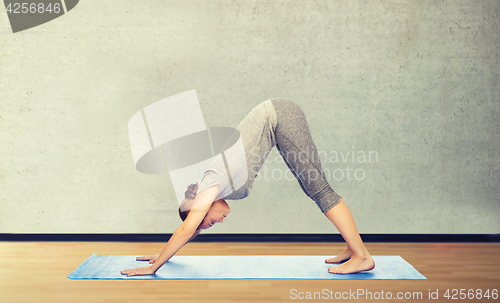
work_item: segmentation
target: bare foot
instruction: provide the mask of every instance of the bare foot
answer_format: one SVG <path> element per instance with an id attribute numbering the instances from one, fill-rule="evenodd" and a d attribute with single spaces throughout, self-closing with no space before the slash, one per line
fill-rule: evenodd
<path id="1" fill-rule="evenodd" d="M 348 274 L 371 270 L 376 266 L 373 259 L 368 253 L 365 258 L 357 257 L 358 256 L 353 256 L 346 262 L 342 264 L 328 269 L 329 273 L 342 274 Z"/>
<path id="2" fill-rule="evenodd" d="M 335 257 L 329 258 L 325 260 L 325 263 L 341 263 L 351 258 L 352 254 L 351 250 L 348 247 L 346 250 L 339 255 Z"/>

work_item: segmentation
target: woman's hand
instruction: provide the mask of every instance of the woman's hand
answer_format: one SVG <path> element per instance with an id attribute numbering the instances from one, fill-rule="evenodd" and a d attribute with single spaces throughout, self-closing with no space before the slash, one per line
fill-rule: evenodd
<path id="1" fill-rule="evenodd" d="M 198 185 L 196 184 L 190 184 L 185 192 L 185 198 L 188 199 L 194 199 L 196 196 L 198 189 Z"/>
<path id="2" fill-rule="evenodd" d="M 149 263 L 152 264 L 156 261 L 159 255 L 150 255 L 146 256 L 141 256 L 136 258 L 137 261 L 148 261 L 149 259 Z"/>
<path id="3" fill-rule="evenodd" d="M 155 270 L 153 270 L 152 266 L 147 266 L 145 267 L 140 267 L 138 268 L 125 270 L 121 271 L 121 274 L 129 276 L 142 275 L 151 275 L 155 274 Z"/>

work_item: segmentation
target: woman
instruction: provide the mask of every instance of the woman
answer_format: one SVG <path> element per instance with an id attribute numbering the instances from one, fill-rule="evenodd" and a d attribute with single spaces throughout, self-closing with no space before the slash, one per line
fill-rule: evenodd
<path id="1" fill-rule="evenodd" d="M 318 152 L 311 137 L 305 116 L 299 105 L 289 99 L 271 99 L 260 104 L 251 111 L 237 127 L 244 145 L 245 155 L 238 164 L 241 169 L 235 170 L 230 178 L 223 177 L 226 171 L 222 160 L 213 162 L 200 181 L 189 186 L 179 209 L 179 213 L 183 222 L 176 230 L 162 251 L 159 255 L 137 257 L 137 260 L 149 260 L 153 265 L 120 271 L 128 276 L 153 274 L 183 246 L 197 236 L 201 230 L 212 227 L 216 223 L 221 223 L 230 212 L 230 208 L 225 200 L 236 200 L 248 196 L 258 172 L 272 147 L 276 146 L 281 155 L 306 195 L 316 202 L 319 208 L 337 228 L 347 243 L 347 249 L 339 255 L 325 260 L 326 263 L 345 263 L 328 269 L 330 273 L 347 274 L 370 270 L 375 267 L 375 263 L 363 243 L 355 225 L 351 212 L 341 198 L 329 185 L 322 169 Z M 234 182 L 242 178 L 247 181 L 235 190 Z M 190 203 L 198 207 L 186 210 L 181 209 L 182 205 Z"/>

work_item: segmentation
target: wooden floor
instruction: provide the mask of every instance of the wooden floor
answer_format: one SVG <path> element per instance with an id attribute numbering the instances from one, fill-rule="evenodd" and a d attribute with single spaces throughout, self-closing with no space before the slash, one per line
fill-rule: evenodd
<path id="1" fill-rule="evenodd" d="M 0 242 L 0 303 L 49 302 L 53 303 L 104 302 L 248 302 L 313 301 L 293 299 L 292 288 L 303 294 L 326 291 L 340 294 L 370 292 L 379 300 L 367 300 L 364 295 L 350 301 L 360 302 L 393 302 L 412 301 L 429 302 L 472 301 L 468 299 L 460 299 L 459 290 L 475 298 L 480 289 L 483 294 L 489 289 L 490 299 L 484 298 L 471 300 L 478 302 L 500 302 L 500 298 L 491 299 L 493 289 L 500 290 L 500 243 L 388 243 L 366 243 L 371 255 L 400 255 L 426 277 L 428 281 L 335 281 L 309 280 L 237 280 L 215 281 L 175 281 L 71 280 L 66 277 L 93 253 L 104 255 L 138 255 L 159 253 L 163 247 L 163 243 L 47 242 Z M 343 252 L 344 244 L 304 243 L 190 243 L 179 251 L 179 255 L 333 255 Z M 457 289 L 456 301 L 443 297 L 448 289 L 453 296 L 453 289 Z M 429 290 L 439 295 L 439 300 L 429 300 Z M 398 293 L 414 300 L 396 300 Z M 389 292 L 394 296 L 392 300 L 383 299 Z M 333 298 L 316 301 L 348 301 Z M 422 298 L 415 298 L 421 292 Z"/>

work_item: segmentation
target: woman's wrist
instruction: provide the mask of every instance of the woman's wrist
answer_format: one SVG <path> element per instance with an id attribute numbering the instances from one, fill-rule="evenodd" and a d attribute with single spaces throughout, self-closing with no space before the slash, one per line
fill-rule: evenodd
<path id="1" fill-rule="evenodd" d="M 161 267 L 161 265 L 159 266 L 155 266 L 156 262 L 155 263 L 149 266 L 153 272 L 153 274 L 155 274 L 157 270 Z"/>

